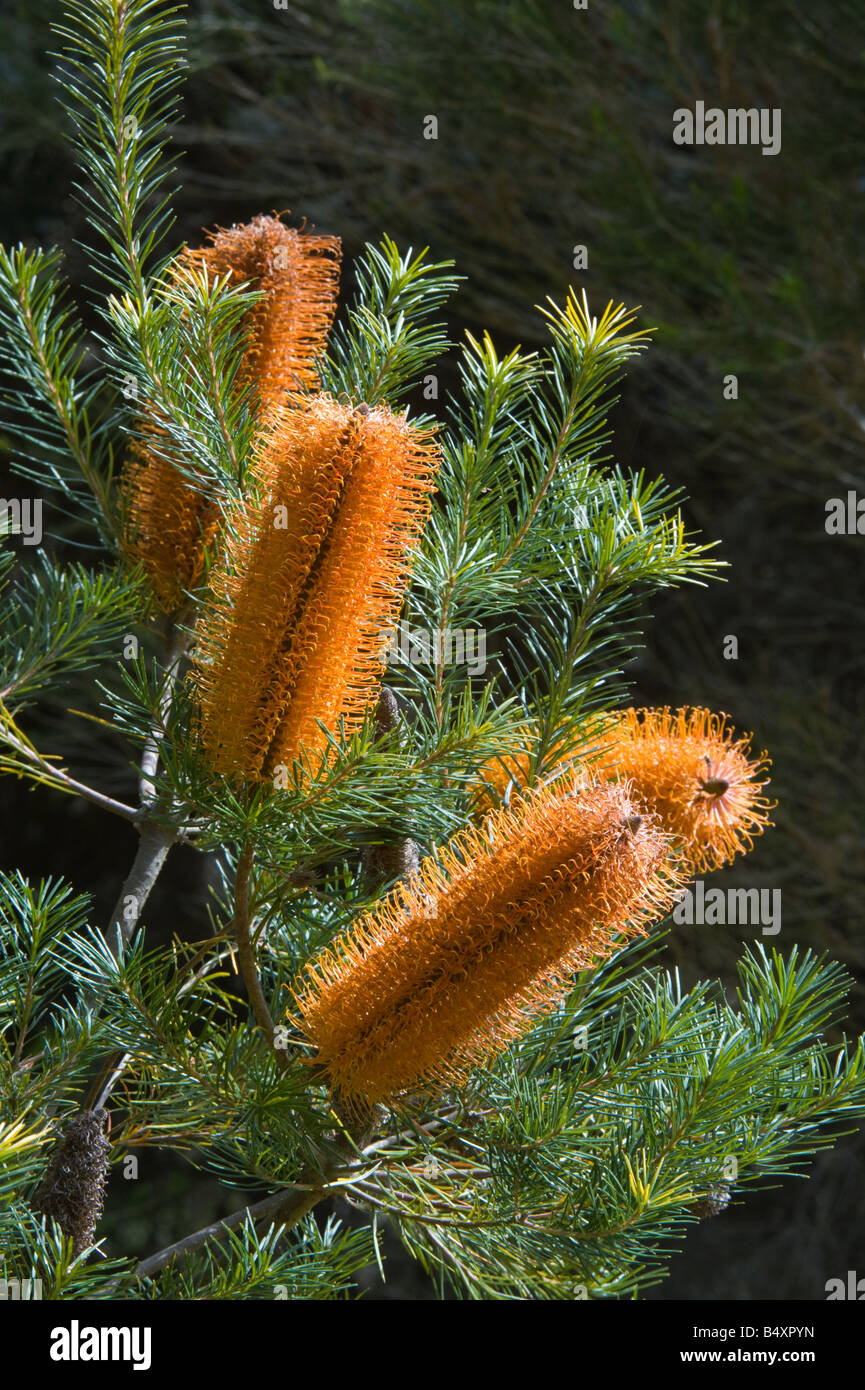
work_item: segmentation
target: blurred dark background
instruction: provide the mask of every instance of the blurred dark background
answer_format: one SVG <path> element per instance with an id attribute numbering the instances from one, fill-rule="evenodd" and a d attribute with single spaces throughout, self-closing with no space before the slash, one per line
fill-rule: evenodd
<path id="1" fill-rule="evenodd" d="M 596 312 L 610 299 L 641 307 L 641 325 L 656 328 L 652 348 L 631 371 L 613 414 L 615 459 L 684 488 L 686 524 L 721 542 L 727 582 L 682 590 L 656 603 L 645 649 L 631 668 L 635 703 L 697 703 L 724 710 L 772 757 L 776 825 L 721 883 L 782 889 L 783 926 L 773 946 L 809 945 L 845 962 L 852 975 L 849 1032 L 865 1027 L 865 934 L 863 930 L 863 536 L 825 533 L 827 499 L 865 493 L 865 340 L 862 275 L 865 198 L 865 12 L 858 1 L 762 0 L 591 2 L 586 10 L 529 0 L 305 0 L 277 9 L 267 0 L 214 0 L 188 9 L 191 64 L 178 143 L 177 240 L 200 241 L 202 228 L 285 209 L 344 239 L 346 290 L 361 245 L 384 234 L 454 261 L 467 280 L 449 320 L 453 339 L 488 329 L 501 350 L 543 343 L 539 303 L 583 286 Z M 810 1178 L 751 1195 L 693 1231 L 653 1298 L 823 1299 L 826 1280 L 865 1266 L 865 1146 L 860 1133 L 815 1161 Z M 0 20 L 2 240 L 60 246 L 86 318 L 91 276 L 81 247 L 88 230 L 70 192 L 74 174 L 48 54 L 59 6 L 5 2 Z M 133 852 L 133 832 L 90 807 L 7 780 L 0 785 L 0 867 L 65 875 L 94 897 L 94 919 L 107 917 Z M 121 1247 L 147 1252 L 240 1203 L 167 1158 L 148 1154 L 148 1181 L 131 1187 L 114 1177 L 106 1229 Z M 701 100 L 708 106 L 781 108 L 781 153 L 765 157 L 758 146 L 675 146 L 672 112 Z M 203 866 L 190 851 L 176 850 L 148 914 L 159 932 L 204 935 Z M 735 960 L 754 928 L 676 928 L 667 955 L 688 983 L 708 975 L 735 984 Z M 134 794 L 127 753 L 101 742 L 90 749 L 106 788 Z M 398 1263 L 386 1289 L 371 1275 L 367 1297 L 432 1297 L 424 1280 Z M 42 726 L 61 748 L 68 693 Z M 0 492 L 16 494 L 2 440 Z M 724 377 L 736 375 L 739 399 L 724 399 Z M 725 638 L 738 638 L 738 660 L 724 659 Z M 424 139 L 425 117 L 437 117 L 438 139 Z M 587 268 L 574 270 L 574 247 L 586 246 Z M 453 360 L 439 372 L 443 389 L 453 380 Z M 47 527 L 64 535 L 64 518 L 46 516 Z"/>

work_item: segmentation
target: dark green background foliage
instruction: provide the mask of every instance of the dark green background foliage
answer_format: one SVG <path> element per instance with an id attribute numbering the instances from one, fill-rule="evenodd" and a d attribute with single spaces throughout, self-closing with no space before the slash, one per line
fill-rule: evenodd
<path id="1" fill-rule="evenodd" d="M 344 239 L 347 264 L 381 232 L 455 262 L 464 283 L 450 337 L 489 329 L 500 351 L 542 343 L 543 321 L 530 307 L 577 285 L 597 313 L 609 298 L 642 307 L 639 326 L 656 326 L 653 346 L 632 365 L 613 421 L 617 461 L 686 488 L 686 522 L 722 544 L 727 583 L 663 594 L 645 648 L 629 669 L 636 703 L 698 703 L 725 710 L 772 755 L 777 828 L 718 882 L 783 890 L 782 949 L 795 941 L 827 951 L 855 975 L 849 1026 L 865 1025 L 865 937 L 862 908 L 863 549 L 865 537 L 831 537 L 824 530 L 826 500 L 857 487 L 864 495 L 865 366 L 861 261 L 865 229 L 865 12 L 856 0 L 816 6 L 805 0 L 591 3 L 587 12 L 533 0 L 302 1 L 278 12 L 263 0 L 215 0 L 190 7 L 190 72 L 184 100 L 176 237 L 199 241 L 201 228 L 286 208 Z M 655 1297 L 820 1298 L 824 1281 L 862 1261 L 864 1150 L 850 1139 L 815 1162 L 812 1181 L 756 1195 L 694 1231 Z M 90 281 L 77 241 L 84 231 L 48 58 L 50 9 L 20 2 L 0 19 L 3 184 L 9 194 L 1 231 L 4 243 L 59 244 L 73 285 Z M 132 854 L 133 837 L 88 806 L 4 780 L 0 865 L 39 875 L 45 841 L 56 844 L 51 870 L 76 878 L 82 857 L 104 916 Z M 679 147 L 671 140 L 672 110 L 702 99 L 709 105 L 782 109 L 782 153 L 764 158 L 757 147 Z M 137 1184 L 139 1211 L 108 1210 L 123 1240 L 154 1247 L 215 1213 L 198 1183 L 193 1214 L 185 1176 L 173 1169 L 155 1183 Z M 675 929 L 667 951 L 688 984 L 708 974 L 732 982 L 747 927 Z M 172 900 L 172 925 L 203 935 L 200 861 L 178 848 L 159 901 Z M 50 517 L 60 548 L 79 539 L 73 522 Z M 739 637 L 739 661 L 722 659 L 725 635 Z M 739 400 L 723 400 L 723 377 L 738 375 Z M 573 269 L 573 247 L 588 248 L 588 270 Z M 426 115 L 438 118 L 438 140 L 422 138 Z M 68 721 L 59 707 L 53 718 L 69 743 Z"/>

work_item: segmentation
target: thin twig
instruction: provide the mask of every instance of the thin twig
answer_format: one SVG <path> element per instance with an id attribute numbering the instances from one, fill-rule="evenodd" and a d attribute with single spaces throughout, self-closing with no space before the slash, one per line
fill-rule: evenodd
<path id="1" fill-rule="evenodd" d="M 121 890 L 110 920 L 107 942 L 115 958 L 119 959 L 123 947 L 130 942 L 138 925 L 145 904 L 168 855 L 177 838 L 177 828 L 146 822 L 142 827 L 135 858 Z M 87 1109 L 103 1108 L 113 1088 L 123 1071 L 130 1054 L 118 1052 L 113 1054 L 94 1082 L 88 1100 Z M 99 1000 L 90 997 L 91 1006 L 96 1006 Z"/>
<path id="2" fill-rule="evenodd" d="M 142 912 L 171 848 L 181 834 L 178 826 L 161 825 L 149 818 L 156 796 L 155 777 L 158 767 L 159 749 L 183 658 L 188 648 L 191 635 L 180 623 L 187 610 L 183 610 L 169 625 L 164 635 L 166 646 L 166 674 L 159 700 L 159 713 L 143 751 L 139 786 L 141 806 L 134 814 L 141 833 L 133 863 L 121 889 L 109 923 L 108 945 L 118 960 L 123 947 L 129 944 L 139 924 Z M 115 1052 L 103 1068 L 92 1085 L 88 1104 L 91 1109 L 103 1108 L 129 1060 L 130 1053 Z"/>
<path id="3" fill-rule="evenodd" d="M 21 756 L 43 773 L 46 783 L 66 792 L 77 795 L 126 820 L 135 823 L 140 819 L 140 811 L 134 807 L 118 801 L 79 781 L 51 763 L 27 742 L 21 740 L 11 733 L 7 723 L 3 728 L 0 737 Z"/>
<path id="4" fill-rule="evenodd" d="M 281 1068 L 285 1069 L 288 1064 L 284 1051 L 275 1046 L 275 1027 L 262 987 L 251 937 L 249 899 L 249 886 L 254 854 L 252 844 L 246 844 L 238 861 L 235 880 L 233 931 L 237 942 L 237 957 L 253 1012 Z"/>
<path id="5" fill-rule="evenodd" d="M 117 1081 L 124 1071 L 130 1055 L 129 1053 L 116 1053 L 100 1073 L 83 1108 L 92 1111 L 103 1109 Z"/>
<path id="6" fill-rule="evenodd" d="M 145 821 L 141 829 L 139 842 L 133 863 L 120 891 L 109 926 L 109 944 L 115 956 L 119 956 L 121 947 L 129 944 L 139 923 L 143 909 L 170 850 L 177 838 L 177 827 Z"/>

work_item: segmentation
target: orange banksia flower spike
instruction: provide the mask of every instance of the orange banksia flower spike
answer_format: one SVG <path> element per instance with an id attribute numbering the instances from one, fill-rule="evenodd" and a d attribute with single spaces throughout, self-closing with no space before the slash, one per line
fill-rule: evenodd
<path id="1" fill-rule="evenodd" d="M 104 1110 L 79 1112 L 70 1119 L 64 1131 L 63 1138 L 52 1158 L 42 1182 L 34 1195 L 34 1208 L 57 1221 L 66 1237 L 73 1241 L 73 1255 L 79 1255 L 92 1244 L 97 1226 L 102 1214 L 111 1146 L 105 1135 L 107 1115 Z"/>
<path id="2" fill-rule="evenodd" d="M 276 217 L 259 216 L 250 223 L 211 233 L 211 245 L 182 252 L 174 268 L 178 278 L 190 269 L 206 269 L 212 278 L 228 275 L 232 283 L 248 282 L 265 296 L 250 312 L 251 335 L 241 371 L 240 385 L 256 384 L 262 418 L 292 390 L 318 387 L 315 359 L 323 353 L 336 309 L 340 254 L 340 238 L 311 235 L 287 226 Z M 123 480 L 124 548 L 131 560 L 142 562 L 162 612 L 174 612 L 182 605 L 184 593 L 198 582 L 204 569 L 205 550 L 215 537 L 220 519 L 218 506 L 189 484 L 173 465 L 159 453 L 159 426 L 153 426 L 154 448 L 139 440 L 132 444 Z"/>
<path id="3" fill-rule="evenodd" d="M 637 796 L 658 815 L 665 828 L 679 841 L 682 854 L 692 869 L 704 871 L 718 867 L 753 847 L 754 838 L 770 823 L 766 813 L 772 805 L 762 792 L 769 781 L 764 775 L 768 765 L 765 753 L 755 758 L 750 752 L 750 736 L 736 737 L 725 714 L 701 708 L 672 710 L 668 708 L 620 711 L 599 740 L 599 761 L 592 766 L 606 775 L 631 779 Z"/>
<path id="4" fill-rule="evenodd" d="M 752 847 L 755 836 L 771 823 L 766 814 L 772 805 L 762 792 L 768 781 L 766 755 L 751 756 L 748 737 L 736 737 L 725 716 L 702 709 L 651 709 L 629 709 L 599 718 L 596 732 L 589 731 L 578 752 L 565 750 L 556 767 L 563 768 L 578 760 L 595 775 L 628 780 L 643 807 L 658 816 L 665 830 L 677 840 L 677 851 L 693 870 L 715 869 Z M 527 724 L 523 730 L 524 750 L 491 762 L 482 769 L 477 805 L 481 812 L 493 803 L 494 794 L 503 797 L 510 781 L 518 791 L 528 780 L 531 748 L 537 737 L 537 727 Z"/>
<path id="5" fill-rule="evenodd" d="M 263 412 L 285 400 L 286 391 L 318 388 L 319 382 L 314 360 L 324 352 L 337 304 L 341 247 L 340 238 L 326 235 L 316 236 L 287 226 L 278 217 L 261 215 L 248 223 L 210 233 L 210 245 L 185 251 L 182 261 L 197 268 L 204 267 L 214 276 L 229 275 L 232 283 L 248 282 L 251 288 L 262 292 L 264 297 L 251 311 L 252 335 L 244 366 L 246 373 L 256 380 Z"/>
<path id="6" fill-rule="evenodd" d="M 343 1096 L 361 1096 L 368 1102 L 394 1098 L 415 1088 L 434 1089 L 464 1081 L 472 1065 L 486 1062 L 524 1033 L 565 995 L 575 971 L 597 964 L 617 947 L 616 934 L 631 936 L 670 910 L 680 879 L 668 861 L 668 839 L 653 817 L 641 815 L 626 784 L 588 781 L 574 773 L 553 789 L 545 788 L 457 834 L 436 860 L 426 859 L 418 871 L 307 966 L 295 998 L 302 1032 L 318 1048 L 314 1061 Z"/>
<path id="7" fill-rule="evenodd" d="M 139 440 L 134 440 L 130 446 L 123 477 L 124 549 L 131 560 L 142 562 L 161 612 L 172 613 L 181 608 L 185 593 L 197 584 L 203 572 L 206 548 L 215 536 L 219 520 L 219 507 L 190 484 L 173 464 Z"/>
<path id="8" fill-rule="evenodd" d="M 254 473 L 252 496 L 233 516 L 213 579 L 213 599 L 201 619 L 193 680 L 199 705 L 202 748 L 213 769 L 224 774 L 254 780 L 268 779 L 301 755 L 320 753 L 328 742 L 317 721 L 334 733 L 341 719 L 348 734 L 358 727 L 377 698 L 383 669 L 383 637 L 396 621 L 408 582 L 410 557 L 425 523 L 438 451 L 430 436 L 384 406 L 352 408 L 324 395 L 295 399 L 292 408 L 276 412 L 264 434 Z"/>

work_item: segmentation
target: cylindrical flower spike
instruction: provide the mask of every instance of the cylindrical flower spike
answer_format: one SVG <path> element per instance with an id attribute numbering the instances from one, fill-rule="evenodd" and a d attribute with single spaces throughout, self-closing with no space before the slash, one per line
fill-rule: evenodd
<path id="1" fill-rule="evenodd" d="M 252 331 L 241 374 L 242 382 L 256 381 L 262 419 L 293 390 L 318 387 L 319 381 L 315 361 L 324 351 L 336 308 L 340 254 L 340 238 L 306 234 L 283 224 L 278 218 L 259 216 L 250 223 L 212 233 L 210 246 L 183 251 L 176 264 L 177 276 L 189 268 L 206 268 L 212 277 L 228 275 L 233 283 L 248 282 L 265 296 L 250 312 Z M 203 493 L 191 486 L 171 463 L 143 440 L 133 443 L 125 469 L 123 489 L 126 515 L 124 545 L 130 559 L 142 561 L 161 611 L 173 613 L 182 605 L 184 593 L 200 580 L 206 551 L 218 529 L 219 510 Z"/>
<path id="2" fill-rule="evenodd" d="M 640 813 L 627 785 L 587 781 L 576 773 L 552 789 L 541 789 L 458 834 L 436 860 L 424 860 L 417 875 L 397 886 L 379 907 L 365 915 L 306 969 L 296 999 L 302 1031 L 317 1048 L 316 1062 L 342 1094 L 376 1102 L 417 1088 L 434 1089 L 463 1081 L 472 1065 L 488 1061 L 526 1031 L 566 993 L 574 972 L 603 960 L 619 943 L 616 938 L 642 932 L 671 908 L 680 879 L 668 859 L 668 839 L 654 818 Z"/>
<path id="3" fill-rule="evenodd" d="M 212 542 L 218 526 L 219 508 L 202 493 L 195 489 L 169 461 L 136 439 L 131 445 L 124 472 L 123 497 L 126 515 L 124 525 L 124 547 L 131 560 L 142 562 L 158 605 L 162 613 L 174 613 L 182 606 L 185 594 L 199 582 L 203 571 L 206 548 Z"/>
<path id="4" fill-rule="evenodd" d="M 210 233 L 210 245 L 185 251 L 181 260 L 198 268 L 205 266 L 213 276 L 229 275 L 232 283 L 248 282 L 252 289 L 261 291 L 264 297 L 251 311 L 252 337 L 243 368 L 256 379 L 262 411 L 285 401 L 286 392 L 317 388 L 320 383 L 314 361 L 323 353 L 336 310 L 341 248 L 339 237 L 317 236 L 286 226 L 279 218 L 260 214 L 249 223 Z"/>
<path id="5" fill-rule="evenodd" d="M 254 469 L 252 495 L 229 521 L 222 555 L 213 575 L 213 598 L 200 621 L 193 681 L 199 706 L 202 748 L 213 769 L 226 775 L 255 780 L 271 778 L 304 752 L 313 757 L 327 742 L 318 721 L 334 733 L 341 719 L 348 734 L 358 727 L 377 695 L 383 669 L 383 637 L 398 617 L 409 575 L 409 558 L 425 524 L 438 452 L 430 437 L 384 407 L 343 406 L 327 395 L 295 398 L 294 408 L 274 413 Z"/>
<path id="6" fill-rule="evenodd" d="M 579 760 L 598 777 L 628 779 L 641 806 L 658 816 L 665 830 L 673 837 L 685 865 L 696 871 L 717 868 L 753 846 L 753 840 L 770 823 L 766 814 L 772 805 L 762 792 L 769 780 L 763 775 L 768 765 L 765 753 L 752 757 L 749 736 L 736 737 L 725 715 L 699 708 L 674 711 L 666 708 L 628 709 L 601 717 L 577 750 L 563 750 L 551 774 Z M 492 803 L 491 791 L 503 797 L 510 781 L 519 789 L 528 779 L 531 748 L 537 737 L 536 727 L 525 725 L 523 751 L 492 762 L 482 769 L 483 787 L 477 800 L 480 811 Z"/>

